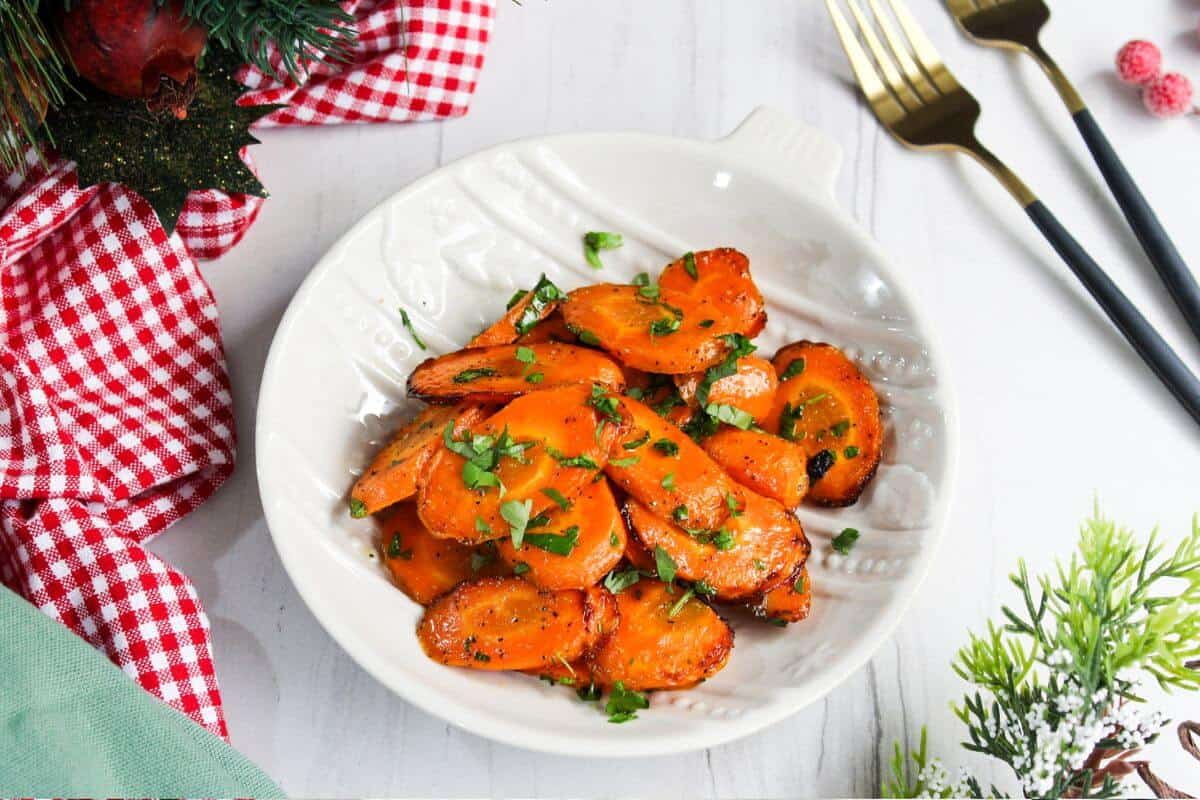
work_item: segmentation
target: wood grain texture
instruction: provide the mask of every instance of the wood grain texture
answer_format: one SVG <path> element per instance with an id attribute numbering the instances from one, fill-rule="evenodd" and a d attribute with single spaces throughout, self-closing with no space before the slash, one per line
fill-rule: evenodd
<path id="1" fill-rule="evenodd" d="M 1006 573 L 1022 555 L 1037 569 L 1071 548 L 1078 522 L 1097 495 L 1114 516 L 1143 532 L 1160 522 L 1168 535 L 1183 529 L 1199 506 L 1200 434 L 1108 324 L 997 185 L 963 160 L 910 154 L 889 140 L 847 87 L 849 72 L 819 3 L 788 0 L 551 1 L 518 6 L 502 0 L 476 102 L 467 118 L 444 124 L 359 126 L 266 132 L 254 155 L 273 197 L 241 246 L 203 269 L 220 303 L 242 444 L 237 473 L 215 498 L 160 538 L 153 548 L 192 576 L 212 620 L 219 675 L 233 741 L 293 795 L 774 797 L 875 795 L 895 737 L 912 737 L 928 721 L 931 741 L 954 763 L 984 764 L 957 752 L 961 730 L 946 706 L 963 688 L 947 667 L 955 647 L 1008 597 Z M 549 757 L 467 735 L 397 699 L 362 671 L 324 632 L 293 590 L 267 535 L 254 477 L 253 418 L 265 354 L 284 307 L 309 268 L 345 229 L 379 201 L 439 165 L 497 142 L 550 132 L 625 128 L 711 139 L 728 133 L 752 108 L 767 102 L 835 136 L 847 151 L 836 198 L 900 263 L 942 341 L 960 401 L 961 465 L 946 538 L 927 582 L 891 642 L 826 699 L 755 737 L 700 753 L 622 763 Z M 984 103 L 983 137 L 1021 171 L 1191 365 L 1200 368 L 1200 353 L 1107 194 L 1066 113 L 1033 63 L 966 44 L 937 2 L 910 2 L 958 75 Z M 1200 165 L 1194 122 L 1159 123 L 1141 112 L 1135 94 L 1118 86 L 1109 66 L 1115 49 L 1133 34 L 1155 37 L 1168 51 L 1171 68 L 1200 75 L 1200 52 L 1194 45 L 1195 10 L 1188 3 L 1113 4 L 1058 0 L 1046 40 L 1079 86 L 1186 257 L 1200 266 L 1200 241 L 1192 196 Z M 1166 738 L 1153 752 L 1160 776 L 1184 788 L 1195 770 Z M 1162 705 L 1172 717 L 1200 716 L 1200 699 L 1175 697 Z"/>

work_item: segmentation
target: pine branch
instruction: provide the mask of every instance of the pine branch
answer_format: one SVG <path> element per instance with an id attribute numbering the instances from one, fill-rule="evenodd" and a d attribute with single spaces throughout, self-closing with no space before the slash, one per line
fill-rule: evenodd
<path id="1" fill-rule="evenodd" d="M 16 169 L 21 163 L 26 149 L 33 147 L 40 153 L 38 140 L 44 133 L 43 119 L 48 109 L 60 106 L 69 83 L 60 58 L 38 16 L 38 0 L 3 0 L 0 4 L 0 120 L 0 165 L 6 170 Z"/>
<path id="2" fill-rule="evenodd" d="M 286 77 L 298 82 L 304 77 L 305 63 L 315 60 L 339 61 L 345 59 L 356 37 L 354 18 L 332 0 L 183 0 L 184 14 L 204 25 L 211 40 L 233 52 L 265 73 L 279 79 Z M 270 59 L 271 44 L 278 51 L 281 63 L 277 67 Z"/>

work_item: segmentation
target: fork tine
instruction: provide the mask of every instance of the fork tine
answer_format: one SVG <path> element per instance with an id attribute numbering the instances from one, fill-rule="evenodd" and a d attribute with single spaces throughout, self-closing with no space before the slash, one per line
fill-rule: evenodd
<path id="1" fill-rule="evenodd" d="M 912 90 L 901 75 L 887 51 L 875 33 L 874 29 L 861 10 L 856 0 L 845 0 L 859 28 L 860 33 L 891 90 L 895 94 L 902 106 L 911 111 L 921 106 L 923 102 Z"/>
<path id="2" fill-rule="evenodd" d="M 907 113 L 881 80 L 870 58 L 862 49 L 851 27 L 838 7 L 835 0 L 824 0 L 837 33 L 860 87 L 872 109 L 884 124 L 889 127 L 904 117 Z"/>
<path id="3" fill-rule="evenodd" d="M 949 93 L 961 87 L 947 69 L 936 49 L 923 31 L 902 0 L 887 0 L 912 48 L 915 57 L 942 93 Z"/>
<path id="4" fill-rule="evenodd" d="M 911 84 L 924 101 L 931 102 L 937 99 L 938 91 L 913 59 L 903 39 L 899 36 L 876 0 L 868 0 L 876 22 L 882 31 L 889 46 Z"/>

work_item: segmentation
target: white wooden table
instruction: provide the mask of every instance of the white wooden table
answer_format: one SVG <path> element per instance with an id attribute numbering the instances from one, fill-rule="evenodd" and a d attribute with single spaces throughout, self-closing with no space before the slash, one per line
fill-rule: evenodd
<path id="1" fill-rule="evenodd" d="M 1200 508 L 1200 431 L 1156 382 L 999 187 L 963 159 L 911 154 L 891 141 L 850 90 L 846 64 L 818 0 L 604 0 L 502 1 L 479 90 L 469 117 L 449 123 L 270 131 L 254 154 L 273 196 L 241 246 L 204 269 L 220 304 L 241 442 L 238 471 L 213 500 L 162 536 L 154 548 L 193 577 L 212 622 L 220 680 L 233 741 L 294 796 L 859 796 L 876 794 L 895 737 L 913 737 L 927 721 L 935 749 L 959 764 L 961 728 L 947 707 L 964 688 L 947 665 L 966 634 L 1013 597 L 1005 577 L 1021 556 L 1040 569 L 1072 548 L 1078 523 L 1098 498 L 1111 515 L 1144 533 L 1158 523 L 1177 537 Z M 961 409 L 961 467 L 943 548 L 903 624 L 871 663 L 819 703 L 752 738 L 701 753 L 620 763 L 548 757 L 465 734 L 397 699 L 355 665 L 319 626 L 288 582 L 265 529 L 254 472 L 254 419 L 263 360 L 282 311 L 306 272 L 343 231 L 379 201 L 441 164 L 497 142 L 549 132 L 628 129 L 717 138 L 764 102 L 785 110 L 838 138 L 847 152 L 837 198 L 900 262 L 941 339 Z M 1106 192 L 1066 114 L 1033 63 L 966 44 L 935 0 L 910 0 L 955 71 L 985 106 L 982 135 L 1020 170 L 1195 369 L 1200 355 Z M 1169 65 L 1200 79 L 1200 41 L 1194 33 L 1200 6 L 1185 1 L 1130 4 L 1059 0 L 1046 41 L 1075 79 L 1184 253 L 1200 266 L 1200 232 L 1193 193 L 1200 175 L 1199 120 L 1160 123 L 1141 112 L 1136 95 L 1118 85 L 1109 66 L 1116 48 L 1131 36 L 1151 36 L 1165 48 Z M 1200 787 L 1196 767 L 1173 744 L 1155 758 L 1162 775 L 1193 791 Z M 1172 716 L 1200 718 L 1200 697 L 1164 700 Z"/>

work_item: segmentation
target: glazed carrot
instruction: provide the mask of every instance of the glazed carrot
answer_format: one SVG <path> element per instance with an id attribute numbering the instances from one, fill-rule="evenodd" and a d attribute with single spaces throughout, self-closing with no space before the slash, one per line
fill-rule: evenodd
<path id="1" fill-rule="evenodd" d="M 749 414 L 756 423 L 769 417 L 773 407 L 775 394 L 778 384 L 776 373 L 770 361 L 757 356 L 747 356 L 737 359 L 737 373 L 715 380 L 709 389 L 707 403 L 732 406 Z M 697 389 L 704 378 L 704 373 L 692 373 L 685 376 L 676 376 L 675 380 L 681 397 L 690 405 L 695 405 Z"/>
<path id="2" fill-rule="evenodd" d="M 577 344 L 578 340 L 574 333 L 567 327 L 560 310 L 556 309 L 532 329 L 517 338 L 517 343 L 524 344 L 529 344 L 547 342 L 557 342 L 569 344 Z"/>
<path id="3" fill-rule="evenodd" d="M 683 587 L 675 587 L 671 593 L 662 581 L 642 577 L 641 581 L 615 595 L 621 621 L 616 631 L 596 651 L 590 660 L 596 685 L 610 687 L 618 680 L 631 690 L 678 689 L 692 686 L 720 671 L 728 660 L 733 644 L 733 630 L 709 606 L 692 596 L 686 596 Z"/>
<path id="4" fill-rule="evenodd" d="M 558 343 L 543 343 L 527 345 L 515 344 L 457 351 L 422 362 L 410 375 L 407 386 L 409 395 L 433 402 L 443 402 L 467 396 L 478 402 L 502 402 L 529 392 L 576 384 L 598 384 L 617 392 L 624 389 L 624 378 L 619 366 L 602 354 L 589 349 Z"/>
<path id="5" fill-rule="evenodd" d="M 727 427 L 704 439 L 701 447 L 737 482 L 758 493 L 778 501 L 791 510 L 797 507 L 808 491 L 809 481 L 807 470 L 808 453 L 801 445 L 772 434 Z"/>
<path id="6" fill-rule="evenodd" d="M 636 535 L 627 535 L 624 557 L 633 568 L 652 574 L 656 574 L 656 564 L 653 554 L 648 551 Z M 627 530 L 631 525 L 628 521 L 627 503 L 622 505 L 622 512 L 626 519 Z"/>
<path id="7" fill-rule="evenodd" d="M 719 248 L 713 250 L 694 252 L 691 259 L 686 255 L 666 266 L 659 279 L 659 287 L 682 292 L 708 303 L 722 316 L 734 321 L 738 331 L 751 338 L 757 335 L 765 326 L 767 319 L 763 297 L 751 278 L 748 260 L 744 254 L 732 248 Z"/>
<path id="8" fill-rule="evenodd" d="M 569 662 L 580 658 L 612 632 L 604 629 L 616 615 L 611 595 L 603 589 L 585 592 L 577 590 L 545 591 L 519 578 L 488 578 L 463 584 L 434 601 L 427 609 L 418 627 L 418 637 L 428 657 L 447 665 L 485 670 L 534 670 L 561 661 Z"/>
<path id="9" fill-rule="evenodd" d="M 600 391 L 598 400 L 591 387 L 573 386 L 525 394 L 447 445 L 444 435 L 423 473 L 418 492 L 418 509 L 421 519 L 434 535 L 474 543 L 509 536 L 514 528 L 554 506 L 551 490 L 572 501 L 605 465 L 612 446 L 625 431 L 621 401 Z"/>
<path id="10" fill-rule="evenodd" d="M 642 294 L 647 287 L 611 284 L 598 284 L 571 291 L 562 307 L 565 322 L 576 334 L 582 343 L 599 346 L 627 365 L 649 372 L 679 374 L 701 371 L 721 361 L 729 348 L 721 336 L 744 331 L 739 320 L 730 320 L 720 316 L 710 307 L 684 293 L 661 289 L 653 300 Z"/>
<path id="11" fill-rule="evenodd" d="M 685 434 L 642 403 L 625 397 L 623 404 L 631 417 L 630 426 L 613 449 L 605 471 L 610 478 L 654 513 L 665 519 L 684 513 L 691 527 L 717 529 L 730 515 L 729 497 L 740 507 L 742 490 L 708 455 Z"/>
<path id="12" fill-rule="evenodd" d="M 751 607 L 756 615 L 764 618 L 789 622 L 799 622 L 807 617 L 811 610 L 812 594 L 811 587 L 806 566 L 802 568 L 787 580 L 766 592 Z"/>
<path id="13" fill-rule="evenodd" d="M 746 491 L 744 506 L 717 531 L 692 529 L 687 521 L 676 524 L 663 519 L 632 499 L 626 501 L 626 513 L 634 531 L 647 550 L 657 553 L 660 548 L 670 557 L 680 578 L 690 581 L 703 581 L 722 600 L 746 599 L 760 594 L 793 573 L 808 558 L 809 546 L 801 525 L 795 517 L 774 500 Z"/>
<path id="14" fill-rule="evenodd" d="M 774 356 L 773 363 L 781 379 L 772 415 L 761 427 L 804 446 L 808 456 L 807 469 L 810 480 L 808 499 L 820 505 L 841 506 L 854 504 L 875 473 L 882 455 L 884 433 L 877 396 L 870 383 L 844 354 L 832 345 L 803 341 L 784 347 Z"/>
<path id="15" fill-rule="evenodd" d="M 380 549 L 384 563 L 396 585 L 413 600 L 425 606 L 439 596 L 465 581 L 483 577 L 510 574 L 510 570 L 490 545 L 472 547 L 453 540 L 434 537 L 420 521 L 414 504 L 406 502 L 392 506 L 380 514 Z"/>
<path id="16" fill-rule="evenodd" d="M 648 373 L 625 365 L 623 370 L 626 383 L 625 394 L 642 402 L 657 412 L 661 416 L 681 428 L 691 420 L 696 410 L 682 398 L 672 375 Z"/>
<path id="17" fill-rule="evenodd" d="M 543 274 L 532 290 L 514 295 L 505 314 L 502 318 L 469 341 L 467 348 L 487 347 L 512 343 L 522 336 L 528 335 L 539 327 L 541 322 L 555 310 L 559 301 L 566 295 Z"/>
<path id="18" fill-rule="evenodd" d="M 428 460 L 440 438 L 445 425 L 453 420 L 458 430 L 463 430 L 483 419 L 487 412 L 480 404 L 469 402 L 453 406 L 431 406 L 424 409 L 400 430 L 390 442 L 378 454 L 351 490 L 351 514 L 357 517 L 365 516 L 410 497 L 416 492 L 418 476 Z"/>
<path id="19" fill-rule="evenodd" d="M 510 538 L 499 539 L 497 546 L 501 558 L 525 578 L 546 589 L 586 588 L 597 584 L 623 558 L 627 537 L 625 523 L 607 481 L 602 480 L 587 485 L 573 501 L 558 495 L 552 498 L 556 504 L 545 516 L 546 524 L 528 528 L 520 549 L 514 547 Z"/>

